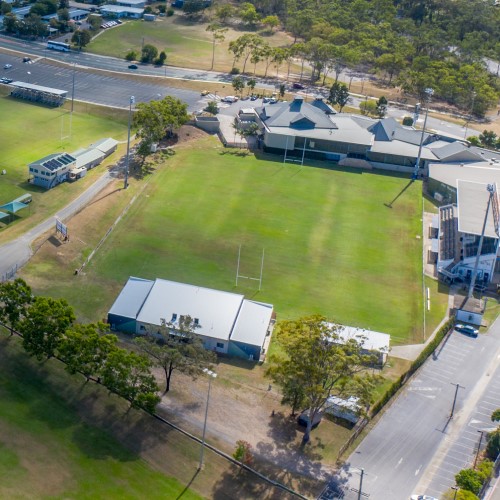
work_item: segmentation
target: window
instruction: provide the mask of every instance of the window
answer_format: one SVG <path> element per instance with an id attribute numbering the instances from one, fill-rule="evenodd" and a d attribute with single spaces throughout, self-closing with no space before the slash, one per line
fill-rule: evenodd
<path id="1" fill-rule="evenodd" d="M 216 347 L 219 349 L 224 349 L 224 343 L 218 342 L 217 341 Z"/>
<path id="2" fill-rule="evenodd" d="M 177 314 L 175 313 L 172 314 L 171 323 L 175 323 L 177 319 Z"/>
<path id="3" fill-rule="evenodd" d="M 146 329 L 144 325 L 140 325 L 140 331 L 145 331 Z"/>

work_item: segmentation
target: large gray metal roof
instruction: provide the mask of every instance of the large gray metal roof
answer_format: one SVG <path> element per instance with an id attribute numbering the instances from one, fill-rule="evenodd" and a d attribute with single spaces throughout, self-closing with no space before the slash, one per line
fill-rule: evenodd
<path id="1" fill-rule="evenodd" d="M 263 345 L 272 315 L 273 309 L 273 305 L 248 300 L 244 300 L 230 338 L 231 340 L 253 345 Z"/>
<path id="2" fill-rule="evenodd" d="M 51 94 L 59 96 L 65 96 L 69 91 L 46 87 L 25 82 L 15 81 L 9 84 L 10 86 L 25 89 Z"/>
<path id="3" fill-rule="evenodd" d="M 115 301 L 109 312 L 109 314 L 135 319 L 148 296 L 149 293 L 154 284 L 154 281 L 133 277 L 130 277 L 126 284 Z"/>
<path id="4" fill-rule="evenodd" d="M 197 334 L 219 339 L 228 340 L 230 336 L 244 298 L 242 295 L 171 281 L 157 279 L 154 284 L 144 304 L 137 317 L 138 322 L 159 326 L 163 318 L 167 323 L 172 321 L 173 315 L 177 315 L 177 322 L 182 314 L 199 320 L 199 328 L 195 330 Z"/>
<path id="5" fill-rule="evenodd" d="M 491 183 L 497 183 L 500 187 L 500 163 L 491 163 L 484 161 L 469 164 L 457 163 L 431 163 L 429 166 L 429 177 L 452 187 L 456 189 L 458 180 L 477 182 L 486 184 Z"/>

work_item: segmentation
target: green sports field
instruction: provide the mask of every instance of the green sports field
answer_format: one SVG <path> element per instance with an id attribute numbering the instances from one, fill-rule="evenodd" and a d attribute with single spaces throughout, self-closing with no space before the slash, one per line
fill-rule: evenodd
<path id="1" fill-rule="evenodd" d="M 99 111 L 94 107 L 78 106 L 73 115 L 70 135 L 70 117 L 67 109 L 61 108 L 53 109 L 0 95 L 0 134 L 2 147 L 0 157 L 0 171 L 5 169 L 8 174 L 0 176 L 0 206 L 27 192 L 33 195 L 32 211 L 24 210 L 17 214 L 22 218 L 30 218 L 30 221 L 39 221 L 52 214 L 71 200 L 89 182 L 95 173 L 77 183 L 60 185 L 49 193 L 42 189 L 28 183 L 28 164 L 46 155 L 64 151 L 71 152 L 82 147 L 86 147 L 96 140 L 106 137 L 113 137 L 119 140 L 126 137 L 126 121 L 106 116 L 106 111 Z M 10 233 L 14 227 L 10 227 L 4 234 Z"/>
<path id="2" fill-rule="evenodd" d="M 397 176 L 284 164 L 276 157 L 259 159 L 252 156 L 242 157 L 221 147 L 215 138 L 207 138 L 181 147 L 152 177 L 149 185 L 88 267 L 77 288 L 70 272 L 62 273 L 56 285 L 51 278 L 60 264 L 34 261 L 25 271 L 26 279 L 36 279 L 35 287 L 41 292 L 67 297 L 84 319 L 103 318 L 129 275 L 147 278 L 157 277 L 242 293 L 254 299 L 274 303 L 279 320 L 318 312 L 344 324 L 361 326 L 390 333 L 396 343 L 422 340 L 421 257 L 421 185 Z M 259 293 L 257 282 L 243 280 L 235 287 L 235 277 L 239 244 L 242 248 L 240 274 L 258 278 L 262 251 L 265 250 L 263 286 Z M 401 193 L 391 209 L 385 205 Z"/>

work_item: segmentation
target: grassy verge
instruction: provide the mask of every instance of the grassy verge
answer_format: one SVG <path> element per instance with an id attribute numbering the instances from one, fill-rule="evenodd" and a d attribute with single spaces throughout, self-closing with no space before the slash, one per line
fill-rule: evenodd
<path id="1" fill-rule="evenodd" d="M 0 396 L 2 400 L 0 411 L 0 469 L 3 478 L 0 487 L 0 497 L 5 498 L 72 498 L 79 499 L 102 498 L 116 499 L 149 498 L 174 498 L 181 494 L 182 498 L 193 499 L 202 498 L 188 489 L 182 493 L 186 486 L 181 482 L 152 468 L 133 450 L 122 445 L 100 427 L 81 419 L 79 412 L 80 399 L 98 395 L 87 387 L 76 385 L 74 379 L 52 366 L 38 365 L 30 360 L 20 351 L 18 340 L 0 336 Z M 67 383 L 75 392 L 70 403 L 61 398 L 55 387 Z M 96 391 L 104 393 L 92 404 L 105 407 L 107 398 L 103 391 Z M 60 382 L 54 379 L 61 376 Z"/>
<path id="2" fill-rule="evenodd" d="M 139 20 L 129 21 L 116 28 L 107 30 L 94 39 L 86 49 L 92 52 L 122 58 L 131 50 L 135 50 L 140 55 L 142 44 L 151 44 L 157 47 L 159 51 L 164 50 L 167 54 L 167 61 L 169 65 L 206 70 L 211 68 L 212 52 L 212 40 L 211 33 L 206 31 L 207 23 L 191 21 L 182 15 L 178 14 L 168 18 L 158 18 L 153 24 Z M 232 55 L 228 50 L 229 43 L 248 31 L 234 29 L 229 27 L 225 35 L 225 41 L 216 45 L 214 70 L 226 72 L 231 69 L 233 60 Z M 272 35 L 261 33 L 269 44 L 273 46 L 288 46 L 293 40 L 283 32 L 277 32 Z M 264 74 L 264 64 L 259 64 L 256 69 L 260 74 Z M 253 65 L 248 62 L 245 70 L 253 72 Z M 277 73 L 270 65 L 268 75 Z M 243 62 L 237 64 L 242 70 Z"/>
<path id="3" fill-rule="evenodd" d="M 421 200 L 416 183 L 407 189 L 392 210 L 383 204 L 402 191 L 408 182 L 406 178 L 332 169 L 284 165 L 273 158 L 241 157 L 220 147 L 215 138 L 208 138 L 178 149 L 177 154 L 158 170 L 149 186 L 111 236 L 79 282 L 79 286 L 94 291 L 102 299 L 95 308 L 94 293 L 87 293 L 75 303 L 76 309 L 92 310 L 95 317 L 103 317 L 128 276 L 160 277 L 243 293 L 250 297 L 274 303 L 281 318 L 320 312 L 341 323 L 362 326 L 390 333 L 402 341 L 411 339 L 421 326 L 414 319 L 421 317 L 420 289 L 418 285 L 420 242 L 415 236 L 419 233 Z M 56 284 L 52 279 L 54 267 L 61 262 L 35 261 L 25 269 L 25 278 L 36 280 L 39 292 L 74 297 L 74 280 L 71 269 L 68 273 L 62 271 Z M 265 248 L 263 289 L 260 293 L 251 282 L 241 280 L 236 289 L 233 282 L 238 247 L 242 244 L 241 274 L 249 276 L 259 272 L 262 248 Z M 103 235 L 106 228 L 94 217 L 91 232 Z"/>

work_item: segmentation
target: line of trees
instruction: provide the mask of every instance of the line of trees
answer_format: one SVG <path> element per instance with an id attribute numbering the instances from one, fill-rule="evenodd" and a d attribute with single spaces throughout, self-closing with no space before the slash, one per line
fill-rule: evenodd
<path id="1" fill-rule="evenodd" d="M 500 54 L 500 10 L 490 2 L 479 0 L 442 0 L 437 4 L 431 0 L 389 0 L 345 2 L 338 0 L 254 0 L 251 4 L 246 2 L 236 9 L 229 5 L 222 5 L 215 8 L 214 16 L 220 25 L 228 24 L 236 17 L 249 26 L 254 26 L 269 16 L 276 16 L 287 31 L 295 37 L 291 47 L 271 48 L 265 40 L 253 33 L 243 35 L 231 43 L 229 48 L 234 58 L 233 64 L 242 60 L 244 72 L 248 61 L 255 63 L 263 61 L 266 65 L 266 74 L 270 62 L 278 58 L 278 65 L 291 58 L 298 60 L 303 68 L 306 61 L 312 69 L 311 81 L 325 80 L 327 75 L 333 74 L 336 82 L 343 69 L 376 73 L 389 85 L 400 87 L 403 92 L 423 98 L 425 88 L 432 87 L 436 97 L 480 117 L 497 101 L 500 89 L 497 77 L 488 72 L 484 62 L 486 55 L 498 61 Z"/>
<path id="2" fill-rule="evenodd" d="M 30 287 L 21 278 L 13 281 L 0 284 L 0 322 L 4 324 L 11 334 L 18 333 L 22 338 L 22 344 L 25 351 L 39 360 L 56 358 L 64 362 L 69 373 L 83 375 L 87 380 L 102 384 L 110 391 L 124 398 L 135 408 L 141 408 L 152 413 L 160 400 L 158 393 L 158 385 L 151 371 L 153 363 L 149 357 L 118 347 L 116 335 L 109 334 L 105 324 L 76 324 L 74 310 L 65 300 L 33 295 Z"/>

